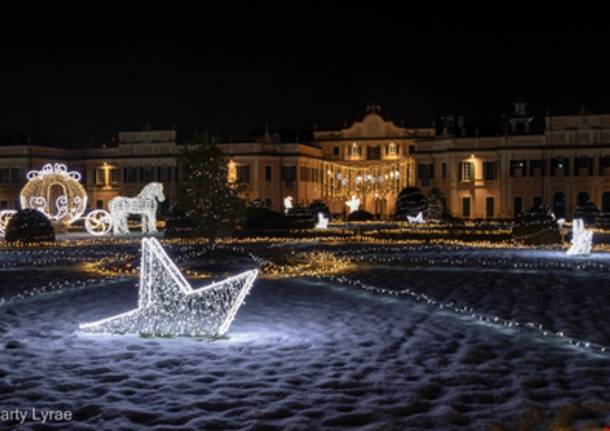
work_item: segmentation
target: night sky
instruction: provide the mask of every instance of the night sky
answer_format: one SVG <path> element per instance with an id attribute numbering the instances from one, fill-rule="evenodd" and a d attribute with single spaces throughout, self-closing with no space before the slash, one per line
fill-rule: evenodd
<path id="1" fill-rule="evenodd" d="M 0 134 L 4 145 L 18 134 L 32 134 L 36 141 L 63 146 L 84 146 L 110 139 L 119 130 L 142 129 L 148 121 L 155 129 L 176 126 L 183 139 L 199 128 L 226 135 L 243 136 L 263 130 L 266 121 L 273 130 L 311 130 L 315 121 L 320 129 L 341 128 L 344 122 L 361 118 L 368 103 L 373 99 L 382 106 L 384 115 L 408 126 L 430 126 L 434 117 L 450 113 L 465 115 L 467 123 L 495 127 L 501 115 L 511 112 L 513 100 L 522 95 L 529 103 L 533 114 L 541 115 L 547 109 L 556 114 L 575 113 L 583 105 L 595 113 L 610 112 L 610 67 L 604 46 L 608 36 L 561 33 L 465 33 L 458 30 L 443 32 L 442 26 L 412 30 L 401 14 L 376 15 L 373 21 L 365 9 L 356 17 L 345 17 L 337 10 L 320 19 L 311 14 L 290 13 L 279 17 L 243 13 L 241 19 L 227 13 L 193 18 L 107 17 L 13 18 L 0 30 L 4 47 L 0 81 Z"/>

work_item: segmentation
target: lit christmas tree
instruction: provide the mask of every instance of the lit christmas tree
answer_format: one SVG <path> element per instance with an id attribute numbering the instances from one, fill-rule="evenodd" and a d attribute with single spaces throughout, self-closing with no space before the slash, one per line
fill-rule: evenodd
<path id="1" fill-rule="evenodd" d="M 230 234 L 237 224 L 242 215 L 245 208 L 245 202 L 238 197 L 238 190 L 236 185 L 228 182 L 227 173 L 227 163 L 220 149 L 209 141 L 207 134 L 196 133 L 194 139 L 186 146 L 180 161 L 181 174 L 179 192 L 179 201 L 187 216 L 192 220 L 194 233 L 207 238 L 213 243 L 217 238 Z"/>

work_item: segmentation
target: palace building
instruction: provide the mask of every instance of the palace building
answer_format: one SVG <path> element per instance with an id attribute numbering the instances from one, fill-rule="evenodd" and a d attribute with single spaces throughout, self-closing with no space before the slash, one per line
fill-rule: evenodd
<path id="1" fill-rule="evenodd" d="M 264 203 L 277 211 L 282 210 L 284 197 L 292 196 L 295 204 L 307 205 L 316 200 L 327 202 L 333 214 L 345 215 L 345 202 L 353 196 L 360 197 L 361 208 L 383 218 L 392 218 L 397 196 L 407 186 L 417 187 L 426 195 L 435 187 L 444 194 L 448 210 L 453 216 L 471 219 L 508 219 L 538 203 L 549 203 L 558 217 L 570 217 L 576 206 L 591 201 L 600 209 L 610 212 L 610 114 L 596 115 L 584 112 L 574 115 L 545 117 L 543 127 L 534 131 L 524 102 L 516 102 L 513 114 L 505 119 L 505 130 L 492 136 L 467 133 L 461 117 L 446 117 L 440 127 L 404 127 L 384 118 L 379 105 L 371 105 L 362 119 L 339 130 L 314 131 L 308 139 L 282 140 L 279 134 L 267 131 L 258 138 L 232 142 L 216 142 L 227 157 L 230 180 L 239 184 L 244 198 Z M 119 133 L 117 142 L 102 147 L 65 149 L 28 145 L 0 145 L 0 208 L 16 208 L 29 169 L 40 169 L 45 163 L 66 163 L 71 170 L 80 171 L 91 209 L 107 209 L 108 200 L 117 195 L 134 196 L 149 181 L 163 182 L 168 199 L 165 208 L 175 202 L 179 175 L 177 160 L 182 147 L 176 141 L 176 130 L 146 130 Z"/>

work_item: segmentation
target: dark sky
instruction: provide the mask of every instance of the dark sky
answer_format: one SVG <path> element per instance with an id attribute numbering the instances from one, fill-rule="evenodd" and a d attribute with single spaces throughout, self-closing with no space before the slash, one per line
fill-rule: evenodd
<path id="1" fill-rule="evenodd" d="M 321 129 L 338 127 L 363 115 L 365 106 L 374 99 L 393 120 L 404 119 L 406 125 L 430 126 L 433 117 L 449 113 L 464 114 L 467 122 L 494 126 L 501 114 L 510 112 L 513 99 L 523 94 L 534 114 L 542 114 L 547 107 L 553 113 L 574 113 L 583 105 L 593 112 L 610 112 L 610 62 L 606 60 L 608 35 L 557 33 L 473 33 L 428 26 L 414 29 L 396 14 L 373 15 L 364 8 L 357 17 L 342 16 L 340 9 L 320 20 L 313 14 L 256 15 L 243 12 L 239 18 L 227 13 L 201 17 L 79 17 L 13 18 L 2 29 L 3 50 L 0 74 L 0 134 L 34 131 L 36 135 L 60 145 L 86 145 L 112 136 L 120 129 L 141 129 L 149 120 L 154 128 L 167 128 L 175 124 L 183 138 L 197 128 L 238 135 L 263 129 L 266 121 L 273 128 L 310 130 L 316 121 Z"/>

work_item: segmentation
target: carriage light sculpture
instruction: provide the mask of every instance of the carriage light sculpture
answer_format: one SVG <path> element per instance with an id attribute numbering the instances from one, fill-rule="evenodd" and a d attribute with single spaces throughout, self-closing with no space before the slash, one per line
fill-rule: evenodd
<path id="1" fill-rule="evenodd" d="M 150 335 L 159 336 L 190 336 L 213 338 L 224 335 L 228 330 L 257 276 L 259 270 L 251 270 L 198 289 L 192 288 L 155 238 L 143 238 L 142 243 L 138 307 L 133 310 L 94 322 L 81 324 L 80 329 L 86 332 Z"/>
<path id="2" fill-rule="evenodd" d="M 67 226 L 80 219 L 86 209 L 87 199 L 86 191 L 80 183 L 81 175 L 78 171 L 69 171 L 65 164 L 56 163 L 52 164 L 45 164 L 40 171 L 34 170 L 27 173 L 28 181 L 22 189 L 20 195 L 21 208 L 25 209 L 29 208 L 38 210 L 53 222 Z"/>

